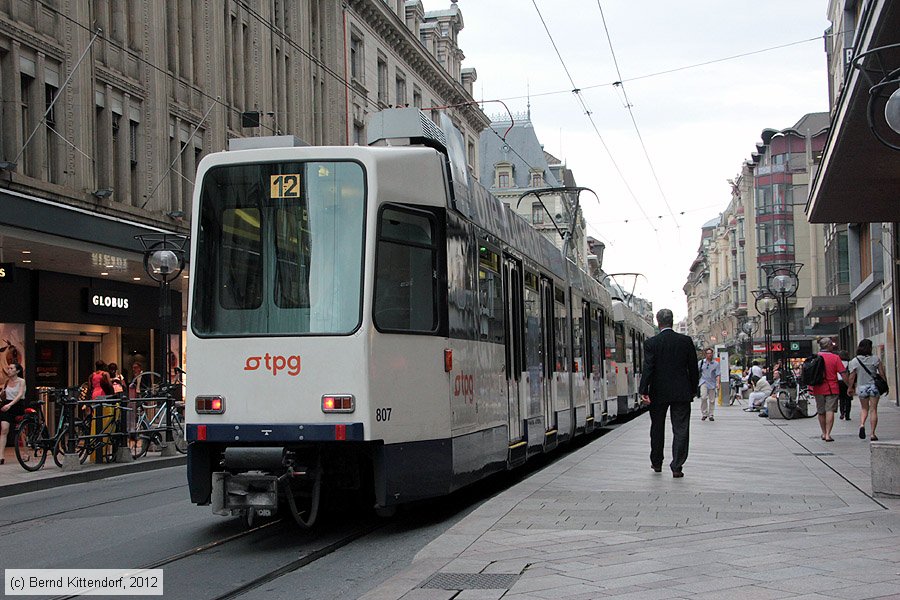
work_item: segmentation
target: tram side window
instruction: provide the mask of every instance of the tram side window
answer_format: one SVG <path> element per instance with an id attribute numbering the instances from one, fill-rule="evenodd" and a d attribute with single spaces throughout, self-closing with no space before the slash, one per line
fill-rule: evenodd
<path id="1" fill-rule="evenodd" d="M 542 325 L 541 302 L 539 293 L 537 276 L 531 273 L 526 273 L 525 280 L 524 300 L 525 306 L 525 353 L 526 369 L 529 373 L 532 386 L 538 385 L 542 369 L 542 338 L 543 334 Z"/>
<path id="2" fill-rule="evenodd" d="M 584 354 L 585 332 L 583 326 L 583 322 L 584 310 L 577 310 L 577 307 L 582 306 L 582 301 L 573 295 L 572 301 L 573 309 L 572 316 L 573 355 L 572 359 L 574 372 L 583 374 L 585 370 L 585 358 Z"/>
<path id="3" fill-rule="evenodd" d="M 615 323 L 615 348 L 616 352 L 615 356 L 615 360 L 620 363 L 626 362 L 626 345 L 624 325 L 620 322 Z"/>
<path id="4" fill-rule="evenodd" d="M 416 211 L 387 207 L 382 212 L 376 262 L 374 316 L 375 326 L 382 330 L 424 332 L 433 332 L 438 325 L 437 296 L 435 224 L 430 215 Z"/>
<path id="5" fill-rule="evenodd" d="M 500 255 L 481 245 L 479 249 L 479 309 L 478 326 L 481 340 L 501 344 L 505 343 L 505 309 L 502 292 L 502 280 L 499 273 L 500 263 Z"/>
<path id="6" fill-rule="evenodd" d="M 570 370 L 569 365 L 567 313 L 565 302 L 565 295 L 562 289 L 555 289 L 555 317 L 556 325 L 555 330 L 556 338 L 555 342 L 556 350 L 556 371 L 563 372 L 567 372 Z"/>
<path id="7" fill-rule="evenodd" d="M 590 321 L 591 370 L 594 375 L 602 376 L 603 372 L 603 363 L 604 343 L 602 330 L 603 320 L 603 312 L 591 310 L 590 313 L 596 315 Z"/>

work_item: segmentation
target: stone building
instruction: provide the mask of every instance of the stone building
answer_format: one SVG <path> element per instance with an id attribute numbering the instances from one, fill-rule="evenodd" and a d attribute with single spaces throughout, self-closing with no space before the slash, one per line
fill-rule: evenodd
<path id="1" fill-rule="evenodd" d="M 473 172 L 478 164 L 478 135 L 490 122 L 471 97 L 476 71 L 463 68 L 458 36 L 465 23 L 455 1 L 445 10 L 426 13 L 420 0 L 265 0 L 133 2 L 124 0 L 0 0 L 0 244 L 1 328 L 13 330 L 23 348 L 29 385 L 72 385 L 84 380 L 97 358 L 119 363 L 125 371 L 133 361 L 143 362 L 144 370 L 154 368 L 161 347 L 156 286 L 145 271 L 142 248 L 134 235 L 172 236 L 188 234 L 196 165 L 204 154 L 224 150 L 230 137 L 290 134 L 316 145 L 345 145 L 364 141 L 369 114 L 382 108 L 406 104 L 446 111 L 464 134 Z M 180 334 L 189 266 L 173 283 L 176 331 Z M 175 335 L 168 348 L 183 363 L 181 335 Z M 88 299 L 97 297 L 116 306 L 96 307 Z"/>
<path id="2" fill-rule="evenodd" d="M 540 198 L 527 192 L 576 185 L 573 174 L 561 161 L 545 151 L 534 130 L 529 109 L 527 113 L 494 117 L 490 127 L 483 130 L 480 137 L 480 180 L 489 190 L 561 249 L 564 243 L 563 234 L 573 233 L 568 245 L 568 254 L 582 268 L 587 269 L 588 250 L 585 221 L 580 206 L 576 209 L 577 194 L 570 192 L 541 194 Z"/>
<path id="3" fill-rule="evenodd" d="M 829 1 L 826 15 L 831 24 L 826 35 L 826 61 L 828 74 L 831 130 L 822 154 L 821 164 L 812 183 L 806 209 L 810 222 L 824 223 L 828 233 L 826 252 L 828 265 L 835 264 L 829 274 L 829 291 L 836 290 L 848 297 L 850 309 L 837 315 L 841 324 L 841 341 L 853 351 L 859 338 L 871 339 L 886 368 L 892 401 L 897 402 L 900 382 L 900 321 L 896 316 L 900 295 L 900 222 L 896 192 L 900 178 L 900 133 L 885 120 L 886 100 L 899 87 L 896 74 L 900 63 L 900 4 L 887 0 Z"/>
<path id="4" fill-rule="evenodd" d="M 788 299 L 787 321 L 791 345 L 786 349 L 795 362 L 813 351 L 812 340 L 818 335 L 837 335 L 840 325 L 829 311 L 835 300 L 826 299 L 826 269 L 823 227 L 808 223 L 803 210 L 810 177 L 827 136 L 828 122 L 826 113 L 807 114 L 791 127 L 782 130 L 764 129 L 750 160 L 744 163 L 738 176 L 731 180 L 731 198 L 721 216 L 703 225 L 700 247 L 684 288 L 688 301 L 689 328 L 696 342 L 709 346 L 721 346 L 748 360 L 765 355 L 763 316 L 756 311 L 754 292 L 766 291 L 768 276 L 776 265 L 800 264 L 798 291 Z M 780 349 L 780 314 L 771 314 L 774 347 Z M 754 344 L 740 335 L 747 320 L 755 322 Z"/>

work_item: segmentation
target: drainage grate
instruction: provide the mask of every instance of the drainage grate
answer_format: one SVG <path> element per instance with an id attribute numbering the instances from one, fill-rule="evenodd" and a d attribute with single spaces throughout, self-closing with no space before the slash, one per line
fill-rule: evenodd
<path id="1" fill-rule="evenodd" d="M 474 573 L 437 573 L 423 583 L 418 587 L 422 588 L 450 590 L 485 589 L 509 589 L 514 585 L 520 576 L 519 574 L 496 574 Z"/>
<path id="2" fill-rule="evenodd" d="M 795 456 L 833 456 L 834 454 L 830 452 L 805 452 L 801 453 L 794 453 Z"/>

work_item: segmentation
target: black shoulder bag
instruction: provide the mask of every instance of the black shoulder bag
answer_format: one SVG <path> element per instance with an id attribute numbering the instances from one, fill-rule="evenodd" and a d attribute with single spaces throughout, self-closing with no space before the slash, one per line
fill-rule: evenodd
<path id="1" fill-rule="evenodd" d="M 857 361 L 863 368 L 873 379 L 873 383 L 881 396 L 887 394 L 889 390 L 889 386 L 886 380 L 877 372 L 873 374 L 867 367 L 862 360 L 857 357 Z"/>

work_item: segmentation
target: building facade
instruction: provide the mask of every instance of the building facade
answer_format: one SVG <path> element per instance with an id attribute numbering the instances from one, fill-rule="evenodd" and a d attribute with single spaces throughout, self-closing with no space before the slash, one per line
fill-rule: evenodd
<path id="1" fill-rule="evenodd" d="M 898 399 L 900 352 L 897 342 L 900 331 L 896 311 L 900 297 L 900 261 L 900 229 L 896 190 L 900 179 L 900 134 L 890 128 L 884 119 L 886 98 L 900 86 L 895 74 L 900 62 L 900 5 L 884 0 L 831 0 L 826 14 L 831 23 L 826 40 L 831 126 L 819 169 L 813 182 L 806 209 L 810 222 L 831 223 L 826 253 L 833 257 L 846 252 L 849 266 L 845 272 L 836 271 L 836 284 L 845 288 L 852 306 L 849 315 L 842 315 L 842 337 L 851 342 L 864 338 L 872 339 L 876 352 L 884 362 L 893 401 Z M 879 84 L 883 93 L 872 94 L 873 87 Z"/>
<path id="2" fill-rule="evenodd" d="M 561 249 L 566 245 L 568 255 L 582 268 L 587 269 L 588 250 L 585 221 L 575 192 L 561 192 L 545 193 L 548 189 L 576 186 L 574 176 L 564 163 L 544 150 L 535 133 L 529 111 L 523 114 L 494 117 L 490 126 L 480 133 L 480 180 L 491 192 Z M 571 232 L 571 239 L 565 239 Z"/>
<path id="3" fill-rule="evenodd" d="M 839 301 L 825 300 L 826 267 L 824 244 L 825 229 L 820 225 L 811 225 L 806 219 L 803 208 L 809 182 L 827 135 L 828 119 L 826 113 L 810 113 L 791 127 L 781 130 L 765 129 L 749 160 L 744 163 L 739 174 L 731 181 L 731 198 L 722 215 L 703 226 L 700 247 L 684 288 L 688 303 L 689 327 L 697 344 L 723 347 L 746 362 L 765 356 L 765 318 L 756 309 L 755 296 L 767 289 L 769 277 L 781 264 L 799 265 L 797 293 L 787 298 L 787 323 L 791 344 L 785 348 L 795 362 L 812 353 L 812 340 L 819 335 L 837 335 L 839 328 L 838 320 L 828 311 Z M 781 312 L 770 313 L 773 349 L 778 354 L 781 350 Z M 846 299 L 841 306 L 846 309 Z"/>
<path id="4" fill-rule="evenodd" d="M 49 3 L 36 0 L 0 0 L 0 264 L 0 315 L 0 337 L 8 333 L 25 365 L 30 390 L 43 385 L 74 385 L 85 379 L 97 359 L 118 363 L 126 373 L 131 362 L 142 361 L 144 370 L 163 368 L 154 357 L 163 356 L 156 286 L 145 271 L 143 249 L 134 236 L 187 236 L 197 162 L 207 153 L 224 150 L 230 138 L 290 134 L 312 144 L 343 145 L 364 141 L 369 114 L 384 107 L 410 104 L 431 112 L 446 111 L 461 130 L 468 146 L 470 167 L 476 172 L 479 133 L 490 122 L 470 96 L 476 71 L 462 68 L 463 54 L 457 43 L 464 19 L 454 2 L 445 11 L 425 12 L 419 0 L 312 0 L 291 3 L 285 0 L 128 2 L 121 0 L 71 0 Z M 184 364 L 181 340 L 189 263 L 187 271 L 172 284 L 177 311 L 170 351 Z"/>

